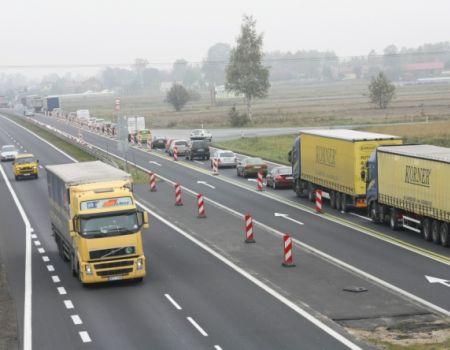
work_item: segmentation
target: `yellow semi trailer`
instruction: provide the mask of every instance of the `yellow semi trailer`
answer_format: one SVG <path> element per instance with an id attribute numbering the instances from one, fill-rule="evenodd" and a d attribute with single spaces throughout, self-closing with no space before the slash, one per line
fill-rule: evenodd
<path id="1" fill-rule="evenodd" d="M 431 145 L 403 145 L 399 146 L 388 146 L 378 147 L 371 157 L 368 164 L 367 191 L 367 201 L 369 205 L 369 214 L 372 220 L 377 223 L 387 223 L 395 230 L 403 228 L 422 234 L 424 239 L 446 246 L 450 245 L 449 227 L 450 217 L 450 149 Z"/>
<path id="2" fill-rule="evenodd" d="M 289 155 L 294 178 L 294 190 L 299 197 L 306 196 L 313 202 L 317 188 L 329 195 L 330 207 L 345 211 L 351 208 L 366 208 L 366 191 L 365 174 L 366 164 L 370 156 L 376 147 L 380 145 L 401 144 L 403 139 L 396 136 L 343 129 L 317 129 L 302 131 L 297 138 Z"/>
<path id="3" fill-rule="evenodd" d="M 149 227 L 147 213 L 138 210 L 133 196 L 131 176 L 125 172 L 99 161 L 46 166 L 52 230 L 58 247 L 60 256 L 66 261 L 70 261 L 73 274 L 84 284 L 126 279 L 142 280 L 146 273 L 146 265 L 142 241 L 141 230 Z"/>

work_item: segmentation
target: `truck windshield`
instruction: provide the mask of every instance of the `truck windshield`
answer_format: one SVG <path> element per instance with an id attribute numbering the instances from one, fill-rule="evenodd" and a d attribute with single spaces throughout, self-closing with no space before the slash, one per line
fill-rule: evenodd
<path id="1" fill-rule="evenodd" d="M 138 217 L 136 212 L 130 212 L 104 216 L 100 216 L 80 217 L 80 232 L 82 236 L 94 238 L 99 237 L 119 235 L 129 234 L 138 231 L 139 227 Z"/>

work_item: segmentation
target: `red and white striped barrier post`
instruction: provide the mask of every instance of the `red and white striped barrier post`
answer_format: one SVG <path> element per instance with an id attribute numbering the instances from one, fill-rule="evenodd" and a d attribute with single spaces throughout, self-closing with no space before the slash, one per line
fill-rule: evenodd
<path id="1" fill-rule="evenodd" d="M 181 188 L 180 184 L 176 183 L 175 184 L 175 205 L 177 206 L 181 206 L 183 205 L 182 201 L 181 192 Z"/>
<path id="2" fill-rule="evenodd" d="M 173 152 L 173 159 L 174 161 L 178 161 L 178 150 L 176 146 L 175 145 Z"/>
<path id="3" fill-rule="evenodd" d="M 135 143 L 135 139 L 134 134 L 130 134 L 130 142 L 133 146 Z"/>
<path id="4" fill-rule="evenodd" d="M 219 175 L 218 167 L 219 159 L 215 158 L 213 160 L 213 169 L 212 174 L 215 175 Z"/>
<path id="5" fill-rule="evenodd" d="M 316 205 L 315 209 L 316 213 L 322 213 L 322 191 L 319 189 L 317 189 L 316 192 L 316 199 L 315 201 Z"/>
<path id="6" fill-rule="evenodd" d="M 245 224 L 246 236 L 245 243 L 255 243 L 254 235 L 253 230 L 253 225 L 252 216 L 249 214 L 245 214 Z"/>
<path id="7" fill-rule="evenodd" d="M 150 171 L 149 174 L 149 179 L 150 191 L 153 192 L 157 191 L 156 186 L 156 177 L 155 173 Z"/>
<path id="8" fill-rule="evenodd" d="M 205 210 L 204 205 L 203 195 L 199 193 L 200 194 L 197 194 L 198 213 L 198 218 L 206 218 Z"/>
<path id="9" fill-rule="evenodd" d="M 142 147 L 142 138 L 139 134 L 137 137 L 138 143 L 138 147 Z"/>
<path id="10" fill-rule="evenodd" d="M 150 153 L 152 150 L 152 144 L 151 140 L 147 140 L 147 149 Z"/>
<path id="11" fill-rule="evenodd" d="M 283 267 L 294 267 L 296 266 L 293 261 L 292 250 L 292 241 L 291 237 L 287 234 L 286 233 L 283 237 L 283 241 L 284 245 L 283 244 L 284 256 L 284 260 L 282 264 Z"/>
<path id="12" fill-rule="evenodd" d="M 257 183 L 257 191 L 263 191 L 263 172 L 261 171 L 258 172 Z"/>

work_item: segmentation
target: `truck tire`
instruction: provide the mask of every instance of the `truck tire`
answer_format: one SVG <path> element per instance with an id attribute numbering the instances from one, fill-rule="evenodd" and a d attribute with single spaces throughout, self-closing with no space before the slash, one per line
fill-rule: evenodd
<path id="1" fill-rule="evenodd" d="M 424 240 L 429 241 L 433 240 L 432 239 L 431 230 L 431 220 L 427 218 L 425 218 L 422 222 L 422 233 Z"/>
<path id="2" fill-rule="evenodd" d="M 330 194 L 330 207 L 333 209 L 337 208 L 336 207 L 336 195 L 335 191 L 331 191 Z"/>
<path id="3" fill-rule="evenodd" d="M 340 192 L 336 192 L 335 195 L 335 209 L 339 211 L 341 210 L 341 194 Z"/>
<path id="4" fill-rule="evenodd" d="M 314 184 L 308 183 L 308 199 L 310 202 L 314 202 L 316 197 L 315 194 L 315 189 L 313 185 Z"/>
<path id="5" fill-rule="evenodd" d="M 448 247 L 450 244 L 450 240 L 448 223 L 444 222 L 440 224 L 440 235 L 441 245 L 445 247 Z"/>
<path id="6" fill-rule="evenodd" d="M 340 205 L 342 213 L 343 212 L 347 212 L 348 210 L 347 199 L 347 195 L 343 193 L 341 195 L 341 205 Z"/>
<path id="7" fill-rule="evenodd" d="M 398 213 L 397 209 L 393 208 L 392 207 L 390 211 L 389 222 L 390 228 L 395 231 L 399 230 L 400 227 L 398 223 Z"/>
<path id="8" fill-rule="evenodd" d="M 300 180 L 295 180 L 294 189 L 295 192 L 297 197 L 302 197 L 302 191 L 301 187 Z"/>
<path id="9" fill-rule="evenodd" d="M 371 203 L 369 207 L 369 216 L 373 223 L 379 224 L 380 222 L 378 207 L 376 202 L 371 202 Z"/>
<path id="10" fill-rule="evenodd" d="M 438 220 L 433 220 L 432 223 L 431 228 L 432 242 L 436 244 L 440 244 L 440 232 L 439 227 L 440 225 Z"/>

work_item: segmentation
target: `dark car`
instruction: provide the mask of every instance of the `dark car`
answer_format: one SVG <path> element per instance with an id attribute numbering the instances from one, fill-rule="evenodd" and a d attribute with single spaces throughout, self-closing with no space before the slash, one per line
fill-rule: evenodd
<path id="1" fill-rule="evenodd" d="M 188 159 L 193 160 L 194 158 L 205 159 L 209 160 L 210 158 L 210 153 L 209 144 L 207 141 L 203 140 L 193 140 L 188 143 L 188 146 L 185 151 L 185 155 L 186 159 Z"/>
<path id="2" fill-rule="evenodd" d="M 247 177 L 251 175 L 256 177 L 259 172 L 262 172 L 264 177 L 266 176 L 268 171 L 267 168 L 267 164 L 260 158 L 253 157 L 249 157 L 243 159 L 238 162 L 237 167 L 237 175 L 240 176 Z"/>
<path id="3" fill-rule="evenodd" d="M 152 148 L 155 149 L 165 149 L 166 143 L 167 143 L 167 139 L 164 137 L 155 137 L 152 142 Z"/>
<path id="4" fill-rule="evenodd" d="M 286 167 L 275 167 L 267 174 L 266 181 L 267 187 L 271 187 L 274 189 L 283 187 L 286 188 L 292 188 L 293 184 L 293 180 L 292 171 L 291 167 Z"/>

